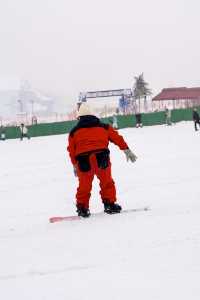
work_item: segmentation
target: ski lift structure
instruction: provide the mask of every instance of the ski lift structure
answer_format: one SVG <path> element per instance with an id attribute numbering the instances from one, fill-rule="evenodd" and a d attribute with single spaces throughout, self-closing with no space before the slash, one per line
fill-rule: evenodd
<path id="1" fill-rule="evenodd" d="M 104 90 L 99 91 L 95 91 L 81 92 L 79 95 L 79 99 L 77 105 L 78 110 L 80 106 L 83 102 L 87 102 L 88 99 L 100 98 L 113 97 L 119 97 L 118 110 L 124 114 L 126 114 L 131 113 L 135 111 L 135 104 L 134 97 L 132 89 L 128 88 L 124 89 Z"/>

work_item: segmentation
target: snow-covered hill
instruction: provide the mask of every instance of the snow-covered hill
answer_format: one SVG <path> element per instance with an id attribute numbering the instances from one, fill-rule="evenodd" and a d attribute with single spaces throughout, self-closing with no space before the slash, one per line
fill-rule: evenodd
<path id="1" fill-rule="evenodd" d="M 151 210 L 147 212 L 131 213 L 57 224 L 48 224 L 48 217 L 55 215 L 75 214 L 74 196 L 77 182 L 73 175 L 72 168 L 66 152 L 66 143 L 67 135 L 33 138 L 29 141 L 10 140 L 0 143 L 0 295 L 3 300 L 67 300 L 108 300 L 182 299 L 190 299 L 195 300 L 200 298 L 200 191 L 199 187 L 200 177 L 200 133 L 194 131 L 192 122 L 184 122 L 170 127 L 160 126 L 126 129 L 120 131 L 138 157 L 136 164 L 126 163 L 124 153 L 114 146 L 110 147 L 114 178 L 118 193 L 118 201 L 124 209 L 150 206 Z M 98 183 L 95 179 L 91 201 L 91 211 L 102 211 L 102 205 L 100 201 Z"/>

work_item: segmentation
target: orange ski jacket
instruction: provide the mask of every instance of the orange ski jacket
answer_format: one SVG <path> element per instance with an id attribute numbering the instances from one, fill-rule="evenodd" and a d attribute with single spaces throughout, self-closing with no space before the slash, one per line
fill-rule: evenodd
<path id="1" fill-rule="evenodd" d="M 72 164 L 75 165 L 77 162 L 77 156 L 81 154 L 91 153 L 100 150 L 104 149 L 108 149 L 109 142 L 111 142 L 118 146 L 122 150 L 128 149 L 128 146 L 125 141 L 123 137 L 119 135 L 118 131 L 113 129 L 113 127 L 100 121 L 97 117 L 93 116 L 82 116 L 77 124 L 71 131 L 68 138 L 68 145 L 67 149 L 69 153 Z"/>

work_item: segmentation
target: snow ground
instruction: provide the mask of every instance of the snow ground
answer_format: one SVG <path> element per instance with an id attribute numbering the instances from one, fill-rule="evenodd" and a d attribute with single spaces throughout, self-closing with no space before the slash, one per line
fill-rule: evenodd
<path id="1" fill-rule="evenodd" d="M 29 141 L 10 140 L 0 143 L 0 294 L 2 300 L 47 300 L 70 300 L 135 299 L 139 300 L 150 299 L 182 299 L 200 299 L 200 193 L 199 185 L 200 179 L 200 133 L 194 131 L 192 122 L 183 122 L 170 127 L 160 126 L 125 129 L 120 131 L 139 158 L 135 164 L 127 163 L 124 154 L 114 146 L 110 146 L 114 178 L 118 193 L 119 202 L 124 208 L 150 206 L 151 211 L 108 216 L 78 221 L 53 224 L 48 224 L 48 217 L 58 215 L 70 215 L 75 213 L 74 198 L 77 184 L 73 174 L 71 165 L 65 151 L 67 135 L 33 138 Z M 98 183 L 95 179 L 91 201 L 91 211 L 102 211 L 102 206 L 99 196 Z"/>

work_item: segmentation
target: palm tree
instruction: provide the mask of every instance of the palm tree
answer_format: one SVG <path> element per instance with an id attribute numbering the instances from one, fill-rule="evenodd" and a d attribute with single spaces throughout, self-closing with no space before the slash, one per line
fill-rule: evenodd
<path id="1" fill-rule="evenodd" d="M 151 89 L 148 88 L 148 84 L 144 79 L 143 73 L 136 77 L 136 76 L 134 77 L 135 81 L 133 88 L 133 92 L 134 98 L 136 101 L 138 98 L 139 104 L 139 113 L 140 111 L 140 101 L 143 97 L 144 99 L 145 106 L 147 105 L 146 100 L 146 98 L 147 96 L 152 94 Z"/>

